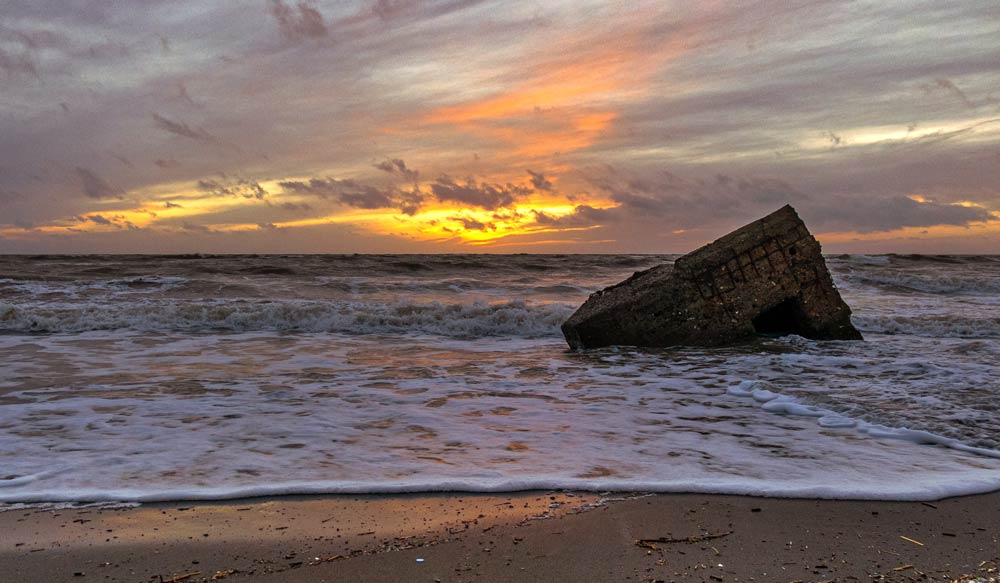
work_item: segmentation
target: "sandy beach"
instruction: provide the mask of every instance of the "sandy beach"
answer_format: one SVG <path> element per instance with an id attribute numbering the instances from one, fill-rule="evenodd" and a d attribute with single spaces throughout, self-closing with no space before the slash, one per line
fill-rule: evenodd
<path id="1" fill-rule="evenodd" d="M 458 494 L 258 499 L 208 503 L 152 504 L 126 509 L 13 510 L 0 514 L 0 572 L 6 582 L 258 581 L 263 582 L 380 581 L 758 581 L 772 582 L 869 581 L 992 581 L 1000 559 L 1000 493 L 948 499 L 931 503 L 805 500 L 699 495 L 632 495 L 555 492 L 530 492 L 505 495 Z"/>

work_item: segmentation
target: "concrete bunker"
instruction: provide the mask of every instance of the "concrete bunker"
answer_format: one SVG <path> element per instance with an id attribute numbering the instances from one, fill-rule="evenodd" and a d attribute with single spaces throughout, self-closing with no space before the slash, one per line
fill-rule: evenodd
<path id="1" fill-rule="evenodd" d="M 807 316 L 796 298 L 789 298 L 764 311 L 753 319 L 752 323 L 755 333 L 759 335 L 772 336 L 799 335 L 804 337 L 808 332 L 803 324 Z"/>
<path id="2" fill-rule="evenodd" d="M 635 274 L 627 280 L 594 293 L 561 327 L 571 348 L 589 348 L 613 345 L 651 346 L 692 345 L 712 346 L 730 343 L 755 334 L 774 335 L 796 334 L 811 339 L 854 340 L 863 338 L 850 321 L 851 310 L 838 293 L 822 256 L 820 244 L 809 232 L 793 208 L 788 205 L 676 260 Z"/>

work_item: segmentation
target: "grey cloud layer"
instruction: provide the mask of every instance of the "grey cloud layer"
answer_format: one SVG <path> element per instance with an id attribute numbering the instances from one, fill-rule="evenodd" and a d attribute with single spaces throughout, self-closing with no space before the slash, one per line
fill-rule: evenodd
<path id="1" fill-rule="evenodd" d="M 489 210 L 493 210 L 511 205 L 519 198 L 530 194 L 532 189 L 512 184 L 479 183 L 473 178 L 457 181 L 447 176 L 442 176 L 430 185 L 431 191 L 439 201 L 457 203 Z"/>
<path id="2" fill-rule="evenodd" d="M 907 227 L 924 227 L 936 225 L 961 225 L 988 220 L 991 216 L 984 208 L 960 206 L 932 201 L 920 202 L 901 196 L 872 197 L 866 194 L 845 192 L 836 197 L 808 195 L 783 180 L 733 177 L 721 174 L 701 179 L 689 179 L 663 170 L 643 175 L 630 174 L 608 167 L 592 170 L 587 179 L 606 194 L 618 205 L 610 208 L 596 208 L 586 205 L 578 205 L 572 214 L 558 218 L 536 211 L 536 221 L 539 225 L 567 228 L 606 226 L 624 236 L 639 225 L 656 225 L 659 229 L 676 230 L 736 226 L 749 217 L 757 217 L 791 202 L 817 231 L 857 231 L 863 233 L 886 231 Z"/>
<path id="3" fill-rule="evenodd" d="M 346 206 L 363 209 L 381 209 L 394 208 L 407 215 L 413 215 L 418 211 L 425 198 L 416 188 L 410 190 L 403 190 L 393 187 L 381 188 L 349 179 L 340 180 L 332 178 L 313 178 L 307 181 L 283 181 L 279 184 L 286 192 L 309 195 L 325 199 L 332 199 Z"/>
<path id="4" fill-rule="evenodd" d="M 942 3 L 925 0 L 879 3 L 802 0 L 696 6 L 688 3 L 638 4 L 629 13 L 610 3 L 373 0 L 355 3 L 266 0 L 242 4 L 137 0 L 126 4 L 40 0 L 16 0 L 5 5 L 0 30 L 0 161 L 0 202 L 8 225 L 35 225 L 91 212 L 96 201 L 124 203 L 167 185 L 217 181 L 203 194 L 260 199 L 287 213 L 327 213 L 322 203 L 283 202 L 250 186 L 271 178 L 313 176 L 283 190 L 360 209 L 391 209 L 414 215 L 432 199 L 485 210 L 504 209 L 535 193 L 576 194 L 578 190 L 605 195 L 620 206 L 616 211 L 583 206 L 565 220 L 538 214 L 539 223 L 586 226 L 648 224 L 651 216 L 678 229 L 740 219 L 788 200 L 799 205 L 808 219 L 832 230 L 872 231 L 983 220 L 983 208 L 947 204 L 968 200 L 1000 212 L 1000 145 L 996 138 L 1000 113 L 1000 21 L 991 2 Z M 582 103 L 615 113 L 608 131 L 587 148 L 557 156 L 510 160 L 510 142 L 460 132 L 422 135 L 421 116 L 434 108 L 529 85 L 553 64 L 574 63 L 579 51 L 639 30 L 624 38 L 652 54 L 679 36 L 688 40 L 649 78 L 637 76 L 624 97 L 600 95 Z M 858 128 L 904 131 L 905 136 L 862 143 Z M 528 172 L 526 187 L 490 177 Z M 655 229 L 620 227 L 621 236 L 635 239 Z M 489 128 L 516 133 L 518 124 L 500 121 Z M 271 224 L 275 216 L 247 217 L 251 224 Z M 915 193 L 935 202 L 920 204 L 906 197 Z M 723 185 L 714 176 L 741 177 Z M 418 165 L 420 174 L 395 155 Z"/>

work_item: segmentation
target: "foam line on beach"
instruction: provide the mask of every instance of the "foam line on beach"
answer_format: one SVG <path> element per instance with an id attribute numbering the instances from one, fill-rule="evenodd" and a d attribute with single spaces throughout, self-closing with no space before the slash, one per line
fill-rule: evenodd
<path id="1" fill-rule="evenodd" d="M 760 403 L 760 408 L 771 413 L 817 418 L 817 423 L 823 428 L 854 428 L 859 432 L 881 439 L 897 439 L 920 445 L 936 445 L 972 454 L 993 458 L 1000 459 L 1000 450 L 972 446 L 955 439 L 935 434 L 929 431 L 890 427 L 851 418 L 830 410 L 804 403 L 798 398 L 774 392 L 768 383 L 756 380 L 744 380 L 737 385 L 727 389 L 727 393 L 734 396 L 752 399 Z"/>
<path id="2" fill-rule="evenodd" d="M 562 490 L 588 492 L 632 492 L 743 495 L 768 497 L 851 500 L 927 501 L 959 496 L 988 493 L 1000 490 L 1000 476 L 993 470 L 984 470 L 976 476 L 964 475 L 960 481 L 944 475 L 906 485 L 893 484 L 880 487 L 873 482 L 852 487 L 845 485 L 791 485 L 775 480 L 747 480 L 736 478 L 704 480 L 582 479 L 577 478 L 467 479 L 413 480 L 276 482 L 248 487 L 203 487 L 137 490 L 125 488 L 57 490 L 43 490 L 27 494 L 12 495 L 0 493 L 0 503 L 14 504 L 67 503 L 111 503 L 118 504 L 246 499 L 265 497 L 306 495 L 345 495 L 435 493 L 441 492 L 498 493 Z"/>

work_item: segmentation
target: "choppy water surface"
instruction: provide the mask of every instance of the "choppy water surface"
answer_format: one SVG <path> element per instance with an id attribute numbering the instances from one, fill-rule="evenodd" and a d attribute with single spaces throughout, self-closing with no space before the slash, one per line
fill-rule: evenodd
<path id="1" fill-rule="evenodd" d="M 921 499 L 1000 488 L 1000 257 L 838 256 L 827 259 L 866 342 L 814 342 L 795 337 L 755 340 L 733 348 L 567 350 L 557 326 L 593 291 L 672 256 L 438 256 L 0 257 L 0 501 L 193 499 L 281 493 L 565 488 L 752 493 L 769 495 Z"/>

